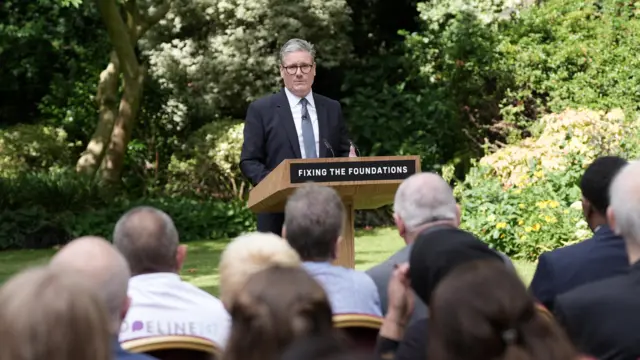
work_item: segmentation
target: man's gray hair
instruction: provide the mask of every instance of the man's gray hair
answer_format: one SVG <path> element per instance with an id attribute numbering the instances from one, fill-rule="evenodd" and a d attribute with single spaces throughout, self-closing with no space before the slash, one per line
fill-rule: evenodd
<path id="1" fill-rule="evenodd" d="M 626 241 L 635 243 L 640 246 L 640 180 L 640 162 L 634 161 L 623 167 L 615 177 L 610 187 L 610 206 L 615 218 L 615 232 L 622 236 Z"/>
<path id="2" fill-rule="evenodd" d="M 164 212 L 152 207 L 143 206 L 134 208 L 123 215 L 116 224 L 113 235 L 113 242 L 116 248 L 122 253 L 129 263 L 133 275 L 162 272 L 177 272 L 176 256 L 179 240 L 178 232 L 170 216 Z"/>
<path id="3" fill-rule="evenodd" d="M 343 231 L 345 216 L 345 208 L 337 192 L 332 188 L 316 184 L 310 183 L 297 188 L 288 200 L 285 209 L 285 237 L 290 244 L 298 253 L 303 261 L 310 260 L 326 260 L 335 255 L 335 249 L 337 241 Z"/>
<path id="4" fill-rule="evenodd" d="M 420 226 L 434 221 L 449 220 L 457 220 L 458 213 L 456 201 L 451 188 L 447 182 L 440 176 L 434 173 L 425 172 L 412 175 L 403 181 L 396 192 L 394 202 L 394 213 L 404 222 L 408 232 L 411 232 Z"/>
<path id="5" fill-rule="evenodd" d="M 315 55 L 316 53 L 313 45 L 307 41 L 302 39 L 295 38 L 287 41 L 282 47 L 280 51 L 280 62 L 283 63 L 284 61 L 284 57 L 289 53 L 301 51 L 305 51 L 309 53 L 315 62 Z"/>

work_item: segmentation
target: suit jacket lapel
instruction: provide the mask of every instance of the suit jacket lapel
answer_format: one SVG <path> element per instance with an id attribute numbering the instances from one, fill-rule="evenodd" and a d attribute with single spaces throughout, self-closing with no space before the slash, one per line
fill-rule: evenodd
<path id="1" fill-rule="evenodd" d="M 278 97 L 276 104 L 276 110 L 278 117 L 283 125 L 285 129 L 286 134 L 291 144 L 293 152 L 297 158 L 302 158 L 301 154 L 297 131 L 296 130 L 291 109 L 286 94 L 283 88 Z"/>
<path id="2" fill-rule="evenodd" d="M 320 102 L 318 98 L 315 94 L 313 94 L 318 120 L 318 127 L 319 137 L 318 141 L 319 145 L 319 152 L 318 157 L 323 158 L 327 156 L 327 152 L 328 150 L 324 142 L 327 138 L 327 127 L 328 111 L 322 102 Z"/>

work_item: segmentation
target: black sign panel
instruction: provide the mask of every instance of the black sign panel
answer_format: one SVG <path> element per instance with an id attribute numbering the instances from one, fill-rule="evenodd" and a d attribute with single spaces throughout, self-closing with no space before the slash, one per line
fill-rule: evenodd
<path id="1" fill-rule="evenodd" d="M 416 172 L 416 165 L 415 160 L 383 160 L 379 161 L 361 161 L 328 163 L 294 163 L 290 164 L 290 183 L 302 183 L 311 181 L 320 183 L 325 182 L 358 181 L 385 180 L 403 180 L 412 175 Z"/>

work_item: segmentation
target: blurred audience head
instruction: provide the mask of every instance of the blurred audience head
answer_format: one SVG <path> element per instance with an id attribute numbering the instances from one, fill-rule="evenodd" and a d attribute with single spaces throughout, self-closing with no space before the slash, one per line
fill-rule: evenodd
<path id="1" fill-rule="evenodd" d="M 412 288 L 416 294 L 428 306 L 433 292 L 443 278 L 449 274 L 455 268 L 463 264 L 478 260 L 494 261 L 506 268 L 504 261 L 500 256 L 472 234 L 455 227 L 428 229 L 420 233 L 413 246 L 409 260 L 409 276 Z"/>
<path id="2" fill-rule="evenodd" d="M 429 326 L 429 360 L 490 360 L 494 359 L 517 360 L 521 359 L 542 360 L 562 360 L 575 359 L 577 355 L 568 339 L 555 322 L 541 313 L 518 276 L 499 263 L 484 261 L 475 261 L 458 267 L 445 277 L 435 291 L 431 303 L 431 316 Z"/>
<path id="3" fill-rule="evenodd" d="M 412 175 L 403 181 L 396 192 L 394 202 L 394 218 L 398 231 L 407 243 L 412 243 L 420 231 L 434 224 L 448 224 L 458 227 L 460 222 L 460 211 L 450 186 L 442 177 L 434 173 L 425 172 Z"/>
<path id="4" fill-rule="evenodd" d="M 74 273 L 83 278 L 94 287 L 104 302 L 109 315 L 112 334 L 118 334 L 123 320 L 128 310 L 130 303 L 127 293 L 130 274 L 129 265 L 122 255 L 105 239 L 91 236 L 86 236 L 72 241 L 62 248 L 50 261 L 50 267 L 54 269 Z"/>
<path id="5" fill-rule="evenodd" d="M 615 178 L 610 189 L 610 205 L 607 213 L 610 224 L 614 231 L 625 239 L 630 262 L 634 263 L 640 259 L 640 162 L 634 161 L 622 169 Z"/>
<path id="6" fill-rule="evenodd" d="M 237 296 L 230 310 L 232 321 L 232 328 L 230 338 L 225 350 L 225 360 L 267 360 L 276 359 L 295 339 L 306 336 L 314 336 L 333 333 L 333 320 L 331 306 L 323 289 L 302 267 L 291 267 L 273 266 L 252 275 Z"/>
<path id="7" fill-rule="evenodd" d="M 345 218 L 345 211 L 343 203 L 336 191 L 332 188 L 316 184 L 310 183 L 297 188 L 288 200 L 285 209 L 285 220 L 283 228 L 283 236 L 298 253 L 303 261 L 325 261 L 337 258 L 337 248 L 343 229 Z"/>
<path id="8" fill-rule="evenodd" d="M 109 327 L 109 320 L 103 301 L 88 282 L 81 278 L 82 274 L 55 270 L 48 267 L 41 267 L 26 270 L 14 276 L 5 283 L 0 290 L 0 359 L 23 360 L 59 360 L 80 359 L 111 360 L 111 348 L 113 339 Z"/>
<path id="9" fill-rule="evenodd" d="M 124 214 L 116 224 L 113 235 L 113 241 L 115 246 L 124 256 L 130 264 L 133 276 L 144 274 L 167 272 L 178 273 L 182 267 L 186 256 L 187 249 L 185 245 L 180 245 L 178 232 L 170 216 L 160 210 L 150 207 L 143 206 L 134 208 Z"/>
<path id="10" fill-rule="evenodd" d="M 293 342 L 284 352 L 279 360 L 371 360 L 376 359 L 371 355 L 367 355 L 354 350 L 354 348 L 343 338 L 335 334 L 326 334 L 319 336 L 305 336 Z"/>
<path id="11" fill-rule="evenodd" d="M 220 298 L 229 310 L 236 295 L 252 275 L 271 266 L 276 265 L 288 267 L 299 267 L 301 263 L 299 256 L 293 248 L 283 239 L 271 233 L 252 232 L 238 237 L 228 244 L 223 252 L 219 263 L 220 285 Z"/>
<path id="12" fill-rule="evenodd" d="M 580 185 L 582 196 L 582 206 L 584 215 L 590 228 L 594 230 L 599 226 L 607 223 L 606 216 L 606 212 L 610 202 L 610 186 L 616 174 L 628 163 L 625 159 L 615 156 L 604 156 L 596 159 L 586 169 L 581 180 Z"/>

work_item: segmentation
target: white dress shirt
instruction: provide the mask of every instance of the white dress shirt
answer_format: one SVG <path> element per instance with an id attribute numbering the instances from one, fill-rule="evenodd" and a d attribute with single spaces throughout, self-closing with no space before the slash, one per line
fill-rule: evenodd
<path id="1" fill-rule="evenodd" d="M 306 156 L 302 131 L 302 106 L 300 103 L 301 98 L 295 95 L 285 88 L 285 91 L 290 107 L 292 113 L 297 134 L 302 158 L 306 158 Z M 311 91 L 304 97 L 308 100 L 307 108 L 313 127 L 317 155 L 319 158 L 319 143 L 320 145 L 317 111 L 312 93 Z"/>
<path id="2" fill-rule="evenodd" d="M 223 349 L 226 344 L 231 325 L 231 318 L 220 300 L 195 286 L 181 280 L 178 274 L 170 273 L 155 273 L 134 276 L 130 279 L 128 293 L 131 300 L 131 305 L 122 326 L 119 338 L 120 342 L 135 339 L 163 335 L 185 335 L 201 337 L 210 340 Z"/>

